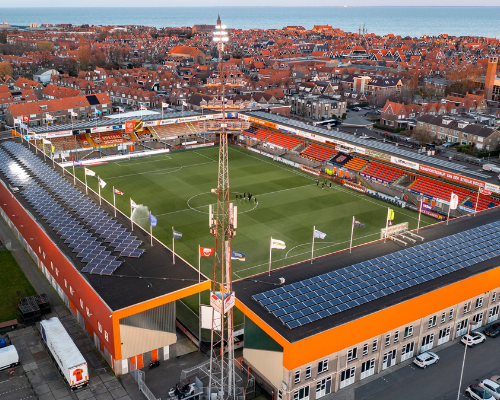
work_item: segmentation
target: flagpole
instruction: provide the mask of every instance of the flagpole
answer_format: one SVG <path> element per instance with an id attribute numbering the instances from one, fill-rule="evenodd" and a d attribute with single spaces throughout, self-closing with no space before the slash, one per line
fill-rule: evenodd
<path id="1" fill-rule="evenodd" d="M 116 201 L 115 188 L 113 185 L 113 199 L 114 213 L 115 219 L 116 217 Z"/>
<path id="2" fill-rule="evenodd" d="M 449 208 L 448 212 L 446 225 L 448 225 L 449 220 L 450 216 L 451 208 L 451 204 L 453 197 L 453 192 L 451 192 L 451 196 L 450 201 Z"/>
<path id="3" fill-rule="evenodd" d="M 386 223 L 385 235 L 384 239 L 384 243 L 386 243 L 386 241 L 388 234 L 388 228 L 389 216 L 390 208 L 388 207 Z"/>
<path id="4" fill-rule="evenodd" d="M 151 246 L 153 246 L 153 242 L 152 231 L 151 216 L 151 211 L 149 212 L 150 214 L 150 230 L 151 242 Z"/>
<path id="5" fill-rule="evenodd" d="M 201 293 L 199 290 L 198 294 L 199 300 L 199 327 L 198 331 L 199 335 L 198 337 L 199 347 L 199 351 L 201 351 L 201 323 L 200 319 L 201 311 Z M 198 246 L 198 263 L 199 281 L 199 285 L 201 282 L 201 268 L 200 243 Z M 162 106 L 162 110 L 163 112 L 163 108 Z"/>
<path id="6" fill-rule="evenodd" d="M 417 233 L 418 233 L 420 225 L 421 216 L 422 206 L 423 206 L 422 203 L 422 197 L 421 195 L 420 201 L 420 205 L 418 221 L 417 229 Z"/>
<path id="7" fill-rule="evenodd" d="M 133 230 L 133 222 L 132 215 L 133 211 L 132 206 L 132 201 L 130 197 L 130 207 L 131 213 L 130 212 L 131 227 L 132 232 Z"/>
<path id="8" fill-rule="evenodd" d="M 313 254 L 314 250 L 314 238 L 315 226 L 313 226 L 313 231 L 312 246 L 311 261 L 311 265 L 313 262 L 313 258 L 314 258 Z"/>
<path id="9" fill-rule="evenodd" d="M 50 148 L 52 156 L 53 166 L 54 170 L 55 169 L 54 158 L 54 154 L 52 142 L 52 136 L 50 139 L 51 148 Z"/>
<path id="10" fill-rule="evenodd" d="M 351 254 L 352 246 L 353 238 L 354 226 L 355 220 L 355 216 L 353 216 L 352 223 L 351 231 L 350 246 L 350 252 Z"/>
<path id="11" fill-rule="evenodd" d="M 98 174 L 98 189 L 99 201 L 100 206 L 101 204 L 101 187 L 100 178 Z"/>
<path id="12" fill-rule="evenodd" d="M 475 207 L 474 216 L 476 216 L 478 204 L 479 196 L 480 192 L 480 188 L 478 188 L 478 190 L 476 202 Z"/>
<path id="13" fill-rule="evenodd" d="M 175 243 L 174 232 L 174 228 L 172 225 L 172 250 L 173 260 L 173 264 L 175 264 Z"/>
<path id="14" fill-rule="evenodd" d="M 73 162 L 73 170 L 74 182 L 74 186 L 76 186 L 76 179 L 75 172 L 75 168 L 74 159 Z"/>
<path id="15" fill-rule="evenodd" d="M 271 266 L 271 262 L 272 246 L 272 236 L 270 239 L 270 246 L 269 261 L 269 265 L 268 274 L 270 277 Z"/>
<path id="16" fill-rule="evenodd" d="M 84 169 L 85 177 L 85 183 L 86 193 L 88 196 L 88 190 L 87 181 L 87 177 L 86 168 Z"/>

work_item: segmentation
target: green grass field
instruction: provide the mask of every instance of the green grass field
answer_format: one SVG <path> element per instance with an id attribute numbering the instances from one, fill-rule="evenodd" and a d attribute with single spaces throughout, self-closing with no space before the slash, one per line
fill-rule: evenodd
<path id="1" fill-rule="evenodd" d="M 2 322 L 19 318 L 18 305 L 20 299 L 27 296 L 36 294 L 35 291 L 10 252 L 3 247 L 0 247 L 0 322 Z M 17 292 L 21 293 L 19 296 Z"/>
<path id="2" fill-rule="evenodd" d="M 232 242 L 232 249 L 246 254 L 246 261 L 233 260 L 234 280 L 268 270 L 270 237 L 286 241 L 286 250 L 273 250 L 272 269 L 311 258 L 312 226 L 326 234 L 325 240 L 315 239 L 315 257 L 346 248 L 349 244 L 352 216 L 366 224 L 366 228 L 355 228 L 353 246 L 374 240 L 380 237 L 380 229 L 384 227 L 388 204 L 335 184 L 330 188 L 317 187 L 315 177 L 238 147 L 231 146 L 229 152 L 230 186 L 231 196 L 238 208 L 238 227 L 236 236 Z M 153 230 L 153 235 L 170 247 L 172 243 L 171 226 L 183 233 L 183 238 L 175 242 L 175 252 L 197 267 L 197 246 L 213 247 L 214 239 L 208 232 L 208 205 L 216 202 L 216 195 L 209 191 L 217 186 L 218 146 L 121 161 L 91 167 L 107 184 L 100 194 L 112 203 L 112 185 L 124 192 L 124 196 L 116 196 L 117 207 L 126 214 L 130 214 L 130 197 L 138 204 L 144 204 L 158 219 L 158 225 Z M 395 212 L 395 224 L 408 221 L 410 229 L 416 228 L 418 214 L 409 210 L 397 208 Z M 236 201 L 235 194 L 249 191 L 258 199 L 258 206 L 252 201 Z M 209 276 L 213 274 L 213 260 L 202 257 L 202 272 Z M 89 187 L 97 191 L 97 177 L 88 177 Z M 422 215 L 421 225 L 425 226 L 436 221 Z M 83 182 L 84 176 L 83 168 L 77 168 L 77 175 Z"/>

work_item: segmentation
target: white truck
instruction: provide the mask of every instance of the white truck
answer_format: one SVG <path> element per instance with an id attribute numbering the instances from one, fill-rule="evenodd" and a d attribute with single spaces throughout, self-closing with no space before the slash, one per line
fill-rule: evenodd
<path id="1" fill-rule="evenodd" d="M 8 368 L 14 367 L 19 364 L 19 357 L 16 349 L 15 346 L 11 345 L 0 349 L 0 370 Z"/>
<path id="2" fill-rule="evenodd" d="M 489 171 L 497 173 L 500 173 L 500 167 L 496 165 L 492 164 L 483 164 L 482 169 L 483 167 L 483 170 Z"/>
<path id="3" fill-rule="evenodd" d="M 41 321 L 40 325 L 41 335 L 64 378 L 73 390 L 85 386 L 89 383 L 89 376 L 87 362 L 71 338 L 58 318 L 54 317 L 47 320 Z"/>

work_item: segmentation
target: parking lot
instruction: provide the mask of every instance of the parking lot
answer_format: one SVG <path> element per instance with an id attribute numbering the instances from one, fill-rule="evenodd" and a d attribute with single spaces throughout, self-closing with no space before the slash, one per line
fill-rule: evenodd
<path id="1" fill-rule="evenodd" d="M 395 366 L 383 373 L 367 379 L 368 383 L 361 381 L 325 398 L 325 400 L 353 400 L 369 399 L 374 400 L 394 400 L 398 399 L 413 400 L 431 399 L 448 400 L 453 400 L 457 399 L 460 376 L 464 354 L 464 347 L 455 340 L 440 350 L 438 349 L 431 350 L 440 356 L 439 364 L 428 366 L 425 370 L 413 365 L 409 361 Z M 466 358 L 460 395 L 461 400 L 466 398 L 464 390 L 467 386 L 494 375 L 500 375 L 500 337 L 495 338 L 487 338 L 485 342 L 467 350 Z"/>

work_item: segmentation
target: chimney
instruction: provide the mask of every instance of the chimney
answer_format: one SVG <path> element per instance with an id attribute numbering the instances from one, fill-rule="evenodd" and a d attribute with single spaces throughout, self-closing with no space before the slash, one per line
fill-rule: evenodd
<path id="1" fill-rule="evenodd" d="M 489 57 L 488 65 L 486 74 L 485 83 L 485 99 L 488 100 L 493 100 L 493 89 L 495 81 L 496 76 L 496 72 L 498 60 L 498 57 Z"/>

